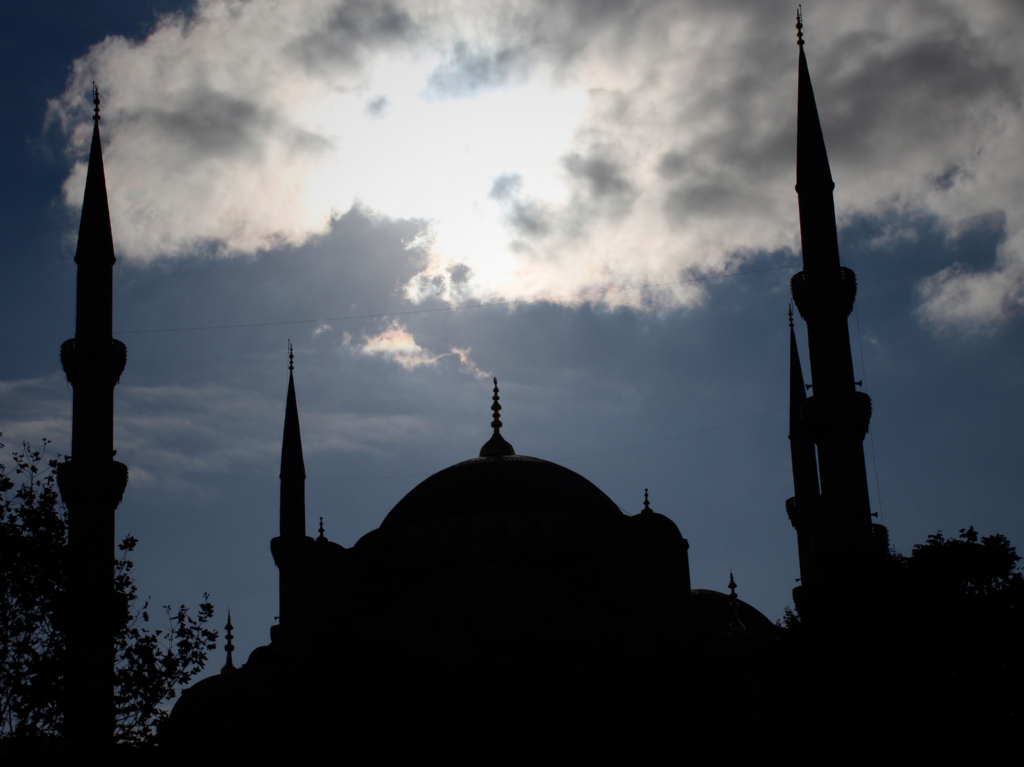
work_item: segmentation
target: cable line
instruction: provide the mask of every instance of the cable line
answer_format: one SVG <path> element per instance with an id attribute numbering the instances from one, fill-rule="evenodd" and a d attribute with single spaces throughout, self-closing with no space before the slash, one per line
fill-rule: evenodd
<path id="1" fill-rule="evenodd" d="M 637 286 L 613 288 L 534 299 L 522 299 L 426 309 L 408 310 L 374 314 L 357 315 L 265 322 L 147 329 L 114 331 L 119 335 L 160 333 L 249 328 L 372 319 L 464 310 L 540 302 L 551 302 L 559 299 L 576 298 L 668 286 L 703 282 L 737 276 L 769 272 L 785 269 L 793 269 L 792 265 L 788 265 L 720 274 L 675 281 Z"/>
<path id="2" fill-rule="evenodd" d="M 672 441 L 701 434 L 763 417 L 787 409 L 788 405 L 728 422 L 719 424 L 674 436 L 608 450 L 557 459 L 552 462 L 557 463 L 591 457 L 617 453 Z M 185 474 L 252 479 L 279 479 L 274 475 L 237 474 L 175 469 L 132 464 L 134 468 L 153 471 L 161 471 Z M 352 476 L 325 475 L 307 477 L 308 480 L 341 480 L 426 478 L 429 474 L 417 474 L 415 475 L 374 475 Z"/>

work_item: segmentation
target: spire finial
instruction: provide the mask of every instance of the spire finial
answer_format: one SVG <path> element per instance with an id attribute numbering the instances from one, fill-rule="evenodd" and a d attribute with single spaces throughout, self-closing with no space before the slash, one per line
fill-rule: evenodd
<path id="1" fill-rule="evenodd" d="M 93 85 L 94 121 L 100 121 L 100 101 L 98 89 L 94 80 L 92 84 Z"/>
<path id="2" fill-rule="evenodd" d="M 795 27 L 797 31 L 797 43 L 801 48 L 804 44 L 802 29 L 803 29 L 802 14 L 802 6 L 798 5 Z"/>
<path id="3" fill-rule="evenodd" d="M 294 369 L 294 358 L 293 347 L 292 343 L 289 338 L 288 343 L 289 369 L 291 373 Z"/>
<path id="4" fill-rule="evenodd" d="M 794 324 L 792 306 L 791 301 L 789 305 L 788 314 L 789 327 L 792 331 L 794 328 Z"/>
<path id="5" fill-rule="evenodd" d="M 644 506 L 641 510 L 641 513 L 653 513 L 653 510 L 650 506 L 649 501 L 648 490 L 649 489 L 645 488 L 644 495 Z"/>
<path id="6" fill-rule="evenodd" d="M 229 609 L 228 614 L 227 622 L 225 626 L 225 634 L 226 642 L 225 649 L 227 653 L 226 663 L 222 668 L 220 673 L 224 674 L 237 670 L 233 663 L 232 654 L 235 648 L 232 642 L 233 638 L 233 628 Z"/>
<path id="7" fill-rule="evenodd" d="M 323 522 L 323 517 L 321 516 L 318 530 L 319 534 L 317 540 L 327 540 L 325 534 L 325 530 Z"/>
<path id="8" fill-rule="evenodd" d="M 493 380 L 494 384 L 491 409 L 493 416 L 491 426 L 494 430 L 492 437 L 481 449 L 479 457 L 487 457 L 515 455 L 513 447 L 501 436 L 500 431 L 503 424 L 500 419 L 500 412 L 502 408 L 499 401 L 499 390 L 496 376 Z"/>

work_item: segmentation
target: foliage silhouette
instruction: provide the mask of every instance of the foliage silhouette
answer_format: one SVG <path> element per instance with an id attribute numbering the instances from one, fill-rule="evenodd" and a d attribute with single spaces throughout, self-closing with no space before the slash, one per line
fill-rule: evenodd
<path id="1" fill-rule="evenodd" d="M 48 440 L 43 440 L 43 450 L 35 450 L 26 442 L 21 452 L 13 452 L 13 472 L 0 463 L 0 644 L 0 738 L 34 738 L 62 735 L 63 667 L 65 651 L 62 623 L 66 577 L 63 561 L 67 536 L 67 512 L 56 489 L 57 460 L 44 457 Z M 137 587 L 131 575 L 134 565 L 129 557 L 138 540 L 128 534 L 119 545 L 121 556 L 113 561 L 113 624 L 103 621 L 103 606 L 97 606 L 97 629 L 112 628 L 112 660 L 115 670 L 113 737 L 117 743 L 140 745 L 154 742 L 157 725 L 168 715 L 163 703 L 168 702 L 206 666 L 208 652 L 216 648 L 217 632 L 207 627 L 215 611 L 206 593 L 194 617 L 184 604 L 175 610 L 165 605 L 166 627 L 152 627 L 148 601 L 138 608 Z"/>
<path id="2" fill-rule="evenodd" d="M 844 606 L 839 596 L 831 620 L 815 620 L 788 609 L 781 621 L 798 662 L 791 680 L 806 729 L 817 738 L 806 745 L 825 747 L 830 740 L 857 742 L 856 732 L 873 732 L 862 744 L 865 751 L 885 741 L 891 748 L 916 757 L 962 753 L 976 759 L 1004 748 L 1024 715 L 1020 692 L 1024 684 L 1024 663 L 1019 652 L 1024 640 L 1024 577 L 1016 549 L 1003 534 L 982 536 L 970 526 L 949 539 L 940 530 L 913 548 L 909 557 L 893 550 L 873 581 L 865 578 L 859 600 Z M 958 732 L 964 736 L 954 741 L 937 734 Z M 828 707 L 807 706 L 808 701 L 830 702 Z"/>

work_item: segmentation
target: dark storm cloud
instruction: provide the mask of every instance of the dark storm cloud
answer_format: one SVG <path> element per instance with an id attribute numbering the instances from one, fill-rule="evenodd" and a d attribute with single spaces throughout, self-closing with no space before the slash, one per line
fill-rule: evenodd
<path id="1" fill-rule="evenodd" d="M 585 157 L 577 153 L 573 153 L 564 158 L 563 164 L 573 178 L 583 183 L 587 195 L 593 200 L 609 204 L 615 209 L 627 210 L 636 196 L 636 190 L 624 175 L 624 169 L 613 159 L 596 155 Z"/>
<path id="2" fill-rule="evenodd" d="M 201 90 L 188 95 L 179 101 L 174 110 L 155 110 L 142 111 L 127 118 L 150 122 L 163 138 L 182 151 L 199 158 L 215 156 L 259 155 L 262 149 L 262 133 L 276 123 L 274 116 L 268 113 L 257 103 L 209 90 Z"/>
<path id="3" fill-rule="evenodd" d="M 372 99 L 367 103 L 365 108 L 367 113 L 375 117 L 383 117 L 386 113 L 389 106 L 389 101 L 385 96 L 381 95 Z"/>
<path id="4" fill-rule="evenodd" d="M 830 154 L 842 163 L 872 154 L 870 143 L 880 141 L 882 131 L 888 131 L 884 142 L 896 150 L 924 147 L 961 132 L 973 123 L 982 129 L 993 127 L 994 110 L 1003 107 L 1019 110 L 1023 94 L 1020 73 L 994 56 L 986 40 L 973 33 L 964 20 L 948 10 L 936 9 L 936 15 L 945 21 L 940 35 L 929 35 L 883 51 L 867 44 L 864 32 L 842 36 L 831 45 L 814 53 L 816 89 L 826 96 L 821 108 Z M 893 111 L 901 114 L 901 132 L 889 131 Z"/>
<path id="5" fill-rule="evenodd" d="M 551 230 L 553 223 L 553 213 L 539 201 L 523 198 L 521 194 L 523 179 L 519 174 L 503 174 L 493 181 L 489 196 L 502 204 L 505 212 L 505 221 L 518 237 L 537 238 L 547 235 Z"/>
<path id="6" fill-rule="evenodd" d="M 522 185 L 522 177 L 518 174 L 503 174 L 494 181 L 489 194 L 492 199 L 503 201 L 511 199 L 518 195 Z"/>
<path id="7" fill-rule="evenodd" d="M 841 229 L 843 258 L 858 274 L 858 306 L 850 324 L 856 374 L 873 398 L 875 412 L 867 448 L 873 505 L 903 553 L 937 528 L 1003 532 L 1020 547 L 1021 448 L 1013 424 L 1024 418 L 1024 324 L 1008 310 L 1002 327 L 976 336 L 935 336 L 917 321 L 918 285 L 943 265 L 963 263 L 949 279 L 988 274 L 1017 214 L 1012 184 L 991 190 L 1001 176 L 1020 179 L 1013 111 L 985 112 L 987 105 L 1018 104 L 1017 85 L 998 69 L 1018 54 L 1017 5 L 985 6 L 1007 16 L 988 48 L 952 21 L 982 6 L 886 3 L 867 6 L 820 3 L 809 9 L 808 50 L 841 205 L 867 211 Z M 161 605 L 210 591 L 218 608 L 231 604 L 240 656 L 263 642 L 277 609 L 276 571 L 266 543 L 276 532 L 277 478 L 289 338 L 297 343 L 296 380 L 307 462 L 309 527 L 323 514 L 329 537 L 347 546 L 369 531 L 421 477 L 476 454 L 490 432 L 490 385 L 468 374 L 454 353 L 408 370 L 392 357 L 360 353 L 358 345 L 392 327 L 392 318 L 299 324 L 176 333 L 123 334 L 130 360 L 117 392 L 116 446 L 133 473 L 116 524 L 140 538 L 139 587 Z M 758 266 L 793 267 L 711 282 L 703 305 L 685 311 L 572 308 L 545 303 L 402 316 L 403 328 L 429 356 L 460 348 L 501 379 L 504 431 L 519 453 L 559 460 L 597 483 L 627 512 L 639 509 L 644 487 L 689 540 L 693 586 L 723 589 L 732 566 L 744 597 L 774 619 L 788 602 L 798 572 L 795 539 L 783 506 L 792 489 L 786 436 L 787 284 L 797 256 L 783 250 L 758 254 Z M 748 226 L 778 245 L 795 232 L 796 200 L 792 190 L 796 51 L 789 3 L 578 2 L 537 5 L 520 28 L 502 29 L 517 42 L 535 34 L 566 78 L 576 66 L 606 66 L 625 94 L 583 127 L 571 209 L 544 208 L 514 168 L 493 182 L 490 197 L 504 205 L 516 242 L 554 241 L 594 204 L 621 204 L 630 186 L 650 196 L 678 226 L 670 247 L 690 246 L 683 235 L 704 225 L 718 233 Z M 323 235 L 246 259 L 166 259 L 148 267 L 121 258 L 114 269 L 117 330 L 261 323 L 443 308 L 441 301 L 406 302 L 401 287 L 425 268 L 424 252 L 406 246 L 422 234 L 424 222 L 356 210 L 334 219 Z M 61 88 L 68 60 L 106 33 L 58 51 L 16 82 L 27 87 L 52 70 L 58 81 L 13 103 L 4 127 L 10 204 L 2 211 L 10 254 L 3 311 L 9 336 L 0 394 L 0 428 L 9 444 L 49 435 L 67 453 L 70 399 L 56 352 L 75 327 L 72 252 L 59 238 L 70 226 L 50 204 L 60 181 L 52 169 L 27 164 L 24 138 L 38 128 L 21 117 Z M 228 104 L 240 126 L 204 125 L 186 116 L 165 125 L 200 152 L 252 153 L 253 130 L 280 135 L 286 128 L 241 85 Z M 400 39 L 373 29 L 376 4 L 362 3 L 333 35 L 312 35 L 310 68 L 330 73 L 352 66 L 364 29 L 382 45 Z M 917 176 L 939 202 L 876 214 L 878 200 L 918 191 L 904 181 Z M 146 188 L 179 213 L 193 188 L 170 189 L 166 179 L 183 164 L 175 157 Z M 670 60 L 673 49 L 700 52 L 699 77 L 642 63 Z M 657 124 L 620 155 L 589 148 L 634 129 Z M 829 24 L 863 24 L 867 34 L 835 37 L 843 56 L 830 54 Z M 702 13 L 683 37 L 664 42 L 668 20 Z M 470 284 L 475 262 L 459 261 L 444 272 L 449 283 Z M 241 175 L 223 196 L 234 204 L 256 183 Z M 277 31 L 243 47 L 273 58 Z M 985 137 L 994 124 L 1007 130 L 1009 151 Z M 1005 290 L 983 294 L 989 306 L 1014 293 L 1013 273 Z M 112 195 L 123 191 L 132 174 L 107 175 Z M 635 449 L 622 448 L 712 428 L 697 435 Z M 204 92 L 186 77 L 167 92 Z M 162 233 L 192 228 L 189 214 Z M 969 133 L 968 150 L 955 143 L 955 129 Z M 588 257 L 577 271 L 608 266 Z M 126 82 L 143 66 L 118 69 Z M 942 46 L 921 42 L 939 29 Z M 142 77 L 133 93 L 153 94 Z M 34 38 L 44 50 L 50 26 Z M 215 35 L 207 50 L 227 51 Z"/>
<path id="8" fill-rule="evenodd" d="M 467 43 L 461 41 L 455 44 L 449 58 L 431 74 L 428 80 L 426 96 L 439 99 L 468 97 L 480 91 L 523 81 L 528 76 L 529 62 L 526 51 L 522 48 L 504 48 L 493 52 L 472 50 Z"/>
<path id="9" fill-rule="evenodd" d="M 454 284 L 459 285 L 467 282 L 472 274 L 472 269 L 468 266 L 464 264 L 455 264 L 447 268 L 450 280 Z"/>
<path id="10" fill-rule="evenodd" d="M 288 43 L 285 50 L 294 58 L 302 63 L 308 72 L 329 75 L 335 67 L 358 68 L 367 52 L 378 48 L 395 46 L 413 40 L 418 33 L 417 27 L 408 13 L 398 5 L 390 2 L 374 2 L 370 0 L 351 0 L 336 6 L 318 29 Z"/>

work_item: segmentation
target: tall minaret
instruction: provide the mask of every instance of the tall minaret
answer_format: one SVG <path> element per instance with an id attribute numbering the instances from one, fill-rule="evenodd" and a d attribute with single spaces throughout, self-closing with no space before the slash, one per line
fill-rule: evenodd
<path id="1" fill-rule="evenodd" d="M 816 568 L 826 574 L 829 587 L 854 586 L 875 554 L 863 445 L 871 414 L 871 398 L 855 389 L 848 325 L 856 294 L 856 279 L 853 271 L 840 265 L 833 196 L 833 182 L 804 51 L 801 16 L 797 16 L 799 59 L 797 148 L 797 185 L 804 270 L 792 277 L 792 296 L 807 326 L 813 392 L 801 406 L 802 417 L 816 446 L 821 500 L 813 525 Z"/>
<path id="2" fill-rule="evenodd" d="M 786 501 L 787 513 L 797 533 L 800 564 L 801 582 L 813 588 L 815 575 L 813 526 L 819 516 L 820 500 L 817 461 L 814 444 L 804 412 L 807 399 L 806 390 L 794 328 L 792 306 L 789 312 L 790 342 L 790 400 L 789 435 L 794 486 L 794 496 Z M 808 590 L 799 585 L 794 591 L 794 602 L 800 603 L 800 593 Z"/>
<path id="3" fill-rule="evenodd" d="M 77 300 L 75 337 L 61 344 L 60 359 L 68 381 L 73 388 L 71 457 L 58 468 L 58 487 L 68 510 L 67 585 L 65 627 L 67 646 L 65 734 L 71 738 L 101 743 L 110 741 L 113 734 L 113 621 L 124 606 L 111 601 L 114 595 L 112 562 L 115 554 L 115 510 L 123 496 L 128 477 L 127 466 L 113 460 L 114 389 L 126 364 L 126 345 L 112 337 L 112 269 L 115 262 L 99 131 L 99 95 L 94 85 L 94 125 L 75 262 L 77 266 Z"/>
<path id="4" fill-rule="evenodd" d="M 276 642 L 287 642 L 303 632 L 305 621 L 306 584 L 302 576 L 306 564 L 302 553 L 305 545 L 313 540 L 306 536 L 305 505 L 305 472 L 294 380 L 294 353 L 289 341 L 289 378 L 281 457 L 280 486 L 280 535 L 271 541 L 272 552 L 279 570 L 279 625 L 274 627 L 271 638 Z"/>

